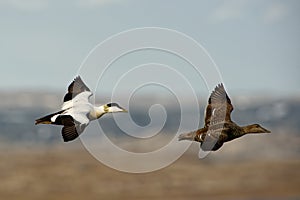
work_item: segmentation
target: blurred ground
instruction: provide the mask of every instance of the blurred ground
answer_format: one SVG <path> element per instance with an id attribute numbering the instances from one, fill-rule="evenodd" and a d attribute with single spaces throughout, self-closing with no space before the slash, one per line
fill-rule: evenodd
<path id="1" fill-rule="evenodd" d="M 144 174 L 132 174 L 120 172 L 107 167 L 91 156 L 78 140 L 70 143 L 63 143 L 60 132 L 61 127 L 49 126 L 34 126 L 34 119 L 56 110 L 61 104 L 61 95 L 35 94 L 13 94 L 9 95 L 0 93 L 0 152 L 0 199 L 44 200 L 67 199 L 75 200 L 80 199 L 116 199 L 127 200 L 136 199 L 141 200 L 156 199 L 160 200 L 170 199 L 175 200 L 188 199 L 234 199 L 257 200 L 300 199 L 300 136 L 299 132 L 300 104 L 299 98 L 295 99 L 269 100 L 262 96 L 265 101 L 257 101 L 247 98 L 243 101 L 235 99 L 236 108 L 233 114 L 233 120 L 242 125 L 258 122 L 273 132 L 270 134 L 248 135 L 226 144 L 219 150 L 210 154 L 205 159 L 199 160 L 198 156 L 199 144 L 194 143 L 190 149 L 178 160 L 171 165 L 158 171 Z M 162 137 L 151 138 L 146 141 L 132 138 L 120 139 L 123 134 L 110 116 L 99 119 L 99 124 L 105 124 L 107 134 L 118 147 L 135 152 L 151 152 L 169 143 L 162 139 L 171 139 L 177 131 L 178 122 L 181 118 L 181 113 L 170 107 L 170 116 L 161 132 Z M 148 113 L 148 107 L 144 107 L 145 101 L 139 101 L 142 109 L 130 110 L 131 117 L 142 125 L 147 125 L 149 120 Z M 162 102 L 158 97 L 157 102 L 147 102 L 150 106 Z M 194 115 L 188 114 L 185 119 L 192 120 Z M 134 132 L 133 125 L 128 123 L 128 128 Z M 95 125 L 95 121 L 88 126 Z M 113 156 L 112 151 L 108 155 Z M 89 134 L 87 129 L 85 135 Z M 121 157 L 117 159 L 127 159 Z"/>
<path id="2" fill-rule="evenodd" d="M 168 167 L 158 171 L 144 174 L 131 174 L 116 171 L 105 166 L 92 157 L 78 142 L 73 145 L 61 145 L 42 147 L 27 147 L 1 148 L 0 155 L 0 181 L 0 199 L 74 199 L 149 199 L 268 199 L 300 199 L 300 172 L 300 159 L 293 157 L 281 159 L 246 159 L 236 160 L 220 158 L 230 149 L 229 145 L 222 151 L 210 154 L 206 159 L 198 160 L 196 148 L 192 147 L 185 155 Z"/>

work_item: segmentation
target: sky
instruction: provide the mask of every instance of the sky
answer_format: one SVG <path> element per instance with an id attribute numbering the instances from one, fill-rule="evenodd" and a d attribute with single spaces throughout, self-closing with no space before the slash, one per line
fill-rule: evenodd
<path id="1" fill-rule="evenodd" d="M 192 38 L 204 47 L 216 64 L 227 88 L 233 91 L 254 91 L 275 93 L 285 95 L 298 95 L 300 91 L 300 55 L 300 2 L 296 0 L 264 0 L 214 0 L 208 1 L 150 0 L 76 0 L 72 1 L 44 0 L 0 0 L 0 65 L 1 69 L 0 90 L 41 90 L 46 88 L 50 90 L 63 90 L 77 74 L 80 65 L 94 47 L 108 38 L 121 32 L 132 29 L 146 27 L 158 27 L 175 30 Z M 153 62 L 149 57 L 160 63 L 182 63 L 176 58 L 172 58 L 156 52 L 143 51 L 141 55 L 139 53 L 131 55 L 130 59 L 123 59 L 123 65 L 130 65 L 133 59 L 139 60 L 138 64 Z M 97 72 L 91 71 L 84 74 L 83 78 L 90 86 L 89 76 L 94 76 Z M 122 64 L 116 65 L 111 73 L 117 73 Z M 170 77 L 170 81 L 176 82 L 180 88 L 181 82 Z M 146 75 L 141 73 L 135 77 L 143 79 Z M 130 81 L 123 83 L 123 88 L 129 87 Z M 121 48 L 124 44 L 120 42 L 117 48 Z M 192 78 L 193 84 L 197 84 L 197 80 Z M 190 66 L 182 66 L 183 71 Z M 163 75 L 162 79 L 166 79 L 169 75 Z M 106 56 L 104 51 L 100 56 Z"/>

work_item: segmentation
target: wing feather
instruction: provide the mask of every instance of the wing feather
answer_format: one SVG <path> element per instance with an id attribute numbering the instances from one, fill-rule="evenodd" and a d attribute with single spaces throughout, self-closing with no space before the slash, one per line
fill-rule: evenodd
<path id="1" fill-rule="evenodd" d="M 211 123 L 213 124 L 221 122 L 231 121 L 231 117 L 230 116 L 233 109 L 230 98 L 228 96 L 222 83 L 218 85 L 217 85 L 214 91 L 212 92 L 208 101 L 208 104 L 206 108 L 205 119 L 205 127 L 209 127 Z"/>
<path id="2" fill-rule="evenodd" d="M 68 87 L 68 92 L 64 97 L 64 102 L 66 102 L 71 100 L 77 96 L 79 94 L 86 91 L 90 92 L 90 90 L 84 83 L 80 77 L 81 76 L 77 76 L 74 80 Z"/>
<path id="3" fill-rule="evenodd" d="M 72 141 L 72 140 L 76 139 L 79 135 L 76 129 L 75 125 L 71 126 L 64 126 L 62 129 L 62 135 L 64 142 Z"/>
<path id="4" fill-rule="evenodd" d="M 82 124 L 75 120 L 74 119 L 72 116 L 68 115 L 60 115 L 59 118 L 60 121 L 61 119 L 61 124 L 64 125 L 61 132 L 62 132 L 62 135 L 64 142 L 67 142 L 75 139 L 83 132 L 85 128 L 88 124 Z"/>

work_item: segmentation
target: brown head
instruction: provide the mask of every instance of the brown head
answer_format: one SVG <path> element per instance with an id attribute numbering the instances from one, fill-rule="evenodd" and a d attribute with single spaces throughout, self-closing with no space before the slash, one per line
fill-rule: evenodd
<path id="1" fill-rule="evenodd" d="M 242 127 L 245 133 L 245 134 L 252 133 L 270 133 L 272 132 L 264 128 L 258 124 L 253 124 L 251 125 L 250 125 Z"/>

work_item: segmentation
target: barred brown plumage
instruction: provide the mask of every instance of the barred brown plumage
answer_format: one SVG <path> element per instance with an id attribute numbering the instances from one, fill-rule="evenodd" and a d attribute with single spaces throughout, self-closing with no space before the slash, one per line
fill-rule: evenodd
<path id="1" fill-rule="evenodd" d="M 224 87 L 222 83 L 217 85 L 214 91 L 210 95 L 206 109 L 205 118 L 205 122 L 204 127 L 198 130 L 183 134 L 179 135 L 179 140 L 188 140 L 200 142 L 201 144 L 200 146 L 202 150 L 207 151 L 215 151 L 219 149 L 224 143 L 240 137 L 246 134 L 253 133 L 270 133 L 270 131 L 262 127 L 258 124 L 254 124 L 241 127 L 239 126 L 231 120 L 231 112 L 233 111 L 233 107 L 230 99 L 226 92 Z"/>

